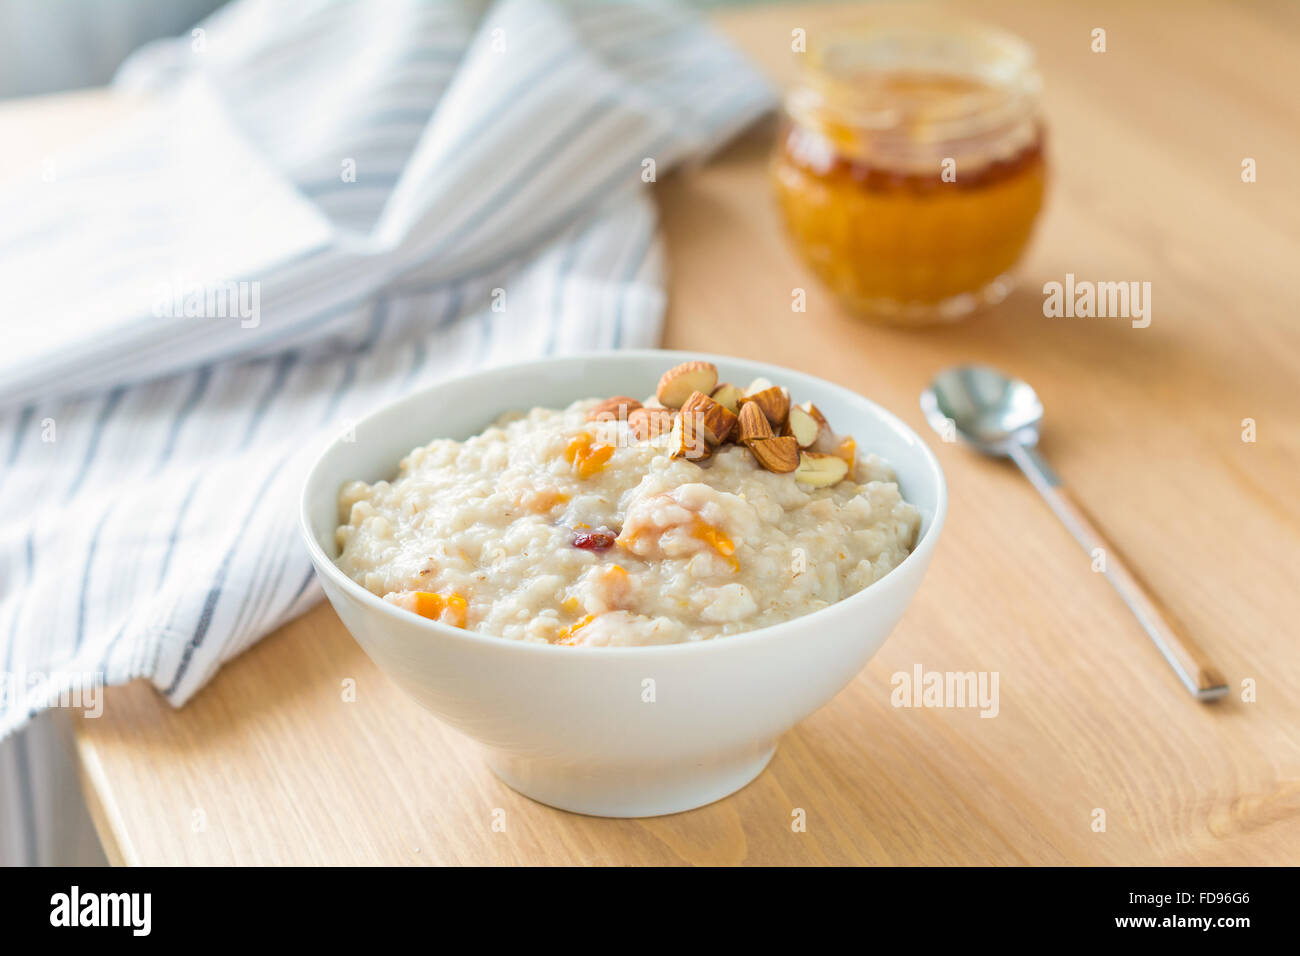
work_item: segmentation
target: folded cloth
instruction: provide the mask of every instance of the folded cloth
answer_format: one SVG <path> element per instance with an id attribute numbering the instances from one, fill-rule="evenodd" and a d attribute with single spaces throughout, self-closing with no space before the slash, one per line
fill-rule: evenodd
<path id="1" fill-rule="evenodd" d="M 123 65 L 118 88 L 148 95 L 136 118 L 89 147 L 53 157 L 23 186 L 0 195 L 0 277 L 9 318 L 0 372 L 0 737 L 49 705 L 76 703 L 87 686 L 148 677 L 176 706 L 185 702 L 226 661 L 320 597 L 295 528 L 295 499 L 307 462 L 329 438 L 379 403 L 468 368 L 572 350 L 656 344 L 664 311 L 663 264 L 649 184 L 681 160 L 705 156 L 771 106 L 771 90 L 739 55 L 694 16 L 664 5 L 573 2 L 428 3 L 423 0 L 238 0 L 182 38 L 148 46 Z"/>

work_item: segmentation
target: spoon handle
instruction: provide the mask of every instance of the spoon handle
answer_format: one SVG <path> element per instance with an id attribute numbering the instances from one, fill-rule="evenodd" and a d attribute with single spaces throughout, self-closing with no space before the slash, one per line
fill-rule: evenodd
<path id="1" fill-rule="evenodd" d="M 1034 449 L 1017 445 L 1012 447 L 1010 455 L 1082 547 L 1094 560 L 1103 562 L 1104 575 L 1123 599 L 1189 692 L 1202 701 L 1215 700 L 1228 692 L 1227 684 L 1201 651 L 1171 625 L 1172 616 L 1129 568 L 1121 553 L 1111 545 L 1061 483 L 1059 478 Z"/>

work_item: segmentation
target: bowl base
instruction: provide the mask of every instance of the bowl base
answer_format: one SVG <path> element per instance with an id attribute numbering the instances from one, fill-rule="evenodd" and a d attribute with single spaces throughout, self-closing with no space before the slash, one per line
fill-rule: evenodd
<path id="1" fill-rule="evenodd" d="M 661 767 L 650 770 L 621 768 L 577 768 L 542 759 L 522 758 L 490 751 L 487 764 L 505 784 L 524 796 L 557 809 L 592 816 L 625 818 L 662 816 L 694 809 L 712 803 L 741 789 L 761 774 L 776 750 L 776 743 L 769 741 L 736 753 L 680 766 Z"/>

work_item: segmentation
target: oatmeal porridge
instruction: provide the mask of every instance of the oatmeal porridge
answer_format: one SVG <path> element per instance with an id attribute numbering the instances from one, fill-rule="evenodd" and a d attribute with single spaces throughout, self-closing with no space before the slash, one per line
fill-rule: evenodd
<path id="1" fill-rule="evenodd" d="M 920 521 L 917 510 L 902 498 L 889 465 L 874 454 L 859 454 L 852 438 L 836 434 L 815 405 L 791 405 L 787 390 L 761 379 L 744 388 L 719 382 L 711 364 L 690 361 L 666 372 L 654 397 L 643 402 L 627 397 L 580 400 L 563 409 L 538 408 L 504 417 L 466 441 L 440 439 L 409 452 L 392 481 L 349 481 L 339 493 L 338 567 L 367 589 L 404 609 L 454 626 L 516 640 L 573 645 L 641 645 L 697 641 L 743 632 L 808 614 L 862 590 L 899 565 L 915 544 Z"/>

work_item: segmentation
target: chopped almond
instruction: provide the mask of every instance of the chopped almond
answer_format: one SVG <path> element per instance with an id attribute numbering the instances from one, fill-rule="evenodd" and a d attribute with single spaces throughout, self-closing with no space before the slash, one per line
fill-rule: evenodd
<path id="1" fill-rule="evenodd" d="M 848 466 L 844 459 L 832 454 L 805 451 L 801 453 L 799 463 L 795 473 L 795 481 L 814 487 L 828 487 L 835 484 L 848 474 Z"/>
<path id="2" fill-rule="evenodd" d="M 736 423 L 737 417 L 720 404 L 701 392 L 694 392 L 681 408 L 680 415 L 683 419 L 689 417 L 693 419 L 693 428 L 702 435 L 709 444 L 716 447 L 728 439 Z"/>
<path id="3" fill-rule="evenodd" d="M 800 453 L 796 440 L 788 435 L 779 437 L 759 438 L 749 442 L 748 447 L 760 465 L 768 471 L 776 473 L 786 473 L 795 471 L 800 465 Z"/>
<path id="4" fill-rule="evenodd" d="M 718 384 L 716 367 L 705 361 L 687 361 L 667 371 L 661 379 L 654 399 L 627 414 L 631 429 L 639 438 L 658 437 L 672 422 L 671 457 L 699 461 L 709 457 L 716 447 L 729 440 L 747 446 L 760 466 L 773 473 L 793 473 L 798 482 L 815 487 L 829 487 L 853 472 L 856 461 L 856 444 L 850 436 L 836 436 L 821 411 L 811 401 L 792 407 L 789 390 L 763 377 L 756 378 L 743 390 L 729 382 Z M 672 419 L 664 408 L 660 405 L 681 411 Z M 620 536 L 618 543 L 626 547 L 630 544 Z"/>
<path id="5" fill-rule="evenodd" d="M 671 431 L 674 417 L 673 412 L 665 408 L 642 407 L 629 413 L 628 424 L 635 437 L 642 441 L 657 438 Z"/>
<path id="6" fill-rule="evenodd" d="M 707 395 L 711 394 L 717 383 L 718 376 L 717 369 L 712 363 L 701 361 L 688 361 L 678 365 L 663 374 L 656 390 L 656 397 L 665 406 L 671 408 L 680 408 L 690 397 L 693 392 L 698 391 Z"/>
<path id="7" fill-rule="evenodd" d="M 717 386 L 711 396 L 719 404 L 734 414 L 738 414 L 739 403 L 742 393 L 738 387 L 728 382 Z"/>
<path id="8" fill-rule="evenodd" d="M 614 396 L 600 402 L 589 411 L 587 417 L 588 421 L 604 421 L 627 420 L 631 412 L 642 407 L 638 400 L 625 396 Z"/>
<path id="9" fill-rule="evenodd" d="M 774 437 L 774 433 L 768 420 L 757 404 L 749 403 L 740 406 L 740 411 L 738 417 L 738 440 L 746 445 L 755 440 Z"/>
<path id="10" fill-rule="evenodd" d="M 712 448 L 697 416 L 692 414 L 679 414 L 676 419 L 670 441 L 672 459 L 682 458 L 697 462 L 710 458 L 712 452 Z"/>
<path id="11" fill-rule="evenodd" d="M 784 390 L 776 386 L 770 386 L 757 392 L 747 393 L 740 400 L 743 405 L 752 403 L 757 405 L 775 428 L 780 428 L 784 426 L 789 410 L 789 397 Z"/>
<path id="12" fill-rule="evenodd" d="M 805 409 L 799 406 L 792 406 L 789 411 L 786 427 L 786 433 L 794 437 L 801 448 L 809 448 L 815 443 L 821 430 L 821 426 L 815 418 Z"/>
<path id="13" fill-rule="evenodd" d="M 809 414 L 818 424 L 823 429 L 829 430 L 830 426 L 825 416 L 815 404 L 809 400 L 800 404 L 798 407 Z"/>

